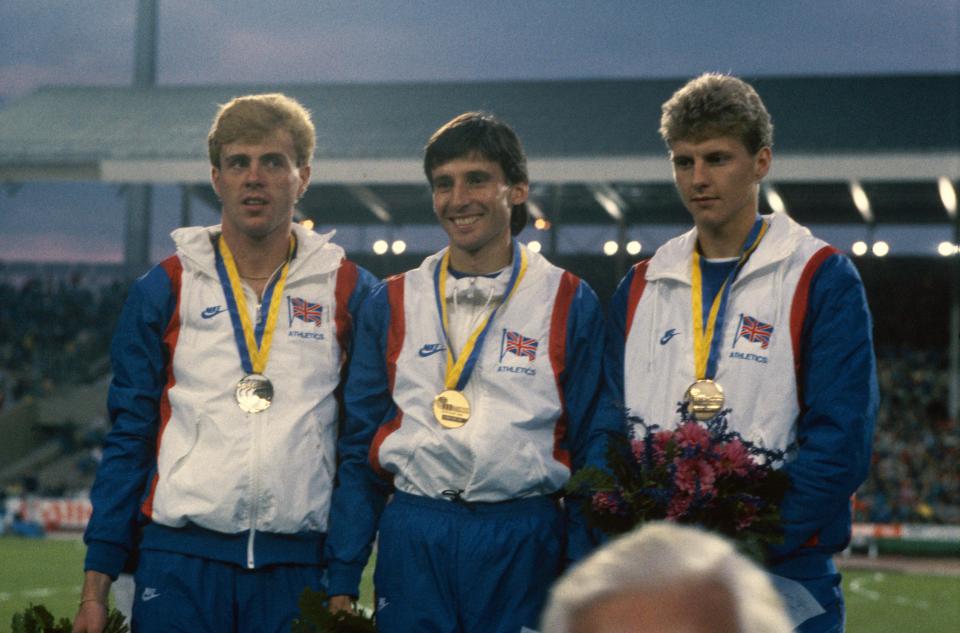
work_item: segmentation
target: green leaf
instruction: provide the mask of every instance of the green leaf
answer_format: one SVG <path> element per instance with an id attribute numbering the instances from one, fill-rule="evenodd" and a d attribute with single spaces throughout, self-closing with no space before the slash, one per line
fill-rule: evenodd
<path id="1" fill-rule="evenodd" d="M 72 621 L 66 617 L 55 621 L 54 616 L 42 605 L 36 605 L 30 604 L 23 612 L 14 614 L 11 621 L 11 633 L 72 633 Z M 129 629 L 122 614 L 117 609 L 111 609 L 108 615 L 103 633 L 128 633 Z"/>

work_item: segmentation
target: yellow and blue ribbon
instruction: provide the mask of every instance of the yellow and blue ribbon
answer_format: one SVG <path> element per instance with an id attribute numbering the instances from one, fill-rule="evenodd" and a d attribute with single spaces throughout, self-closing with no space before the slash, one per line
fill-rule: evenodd
<path id="1" fill-rule="evenodd" d="M 526 272 L 528 263 L 526 252 L 520 248 L 518 241 L 513 241 L 513 261 L 510 278 L 502 301 L 498 303 L 484 321 L 472 332 L 458 357 L 454 359 L 452 343 L 449 334 L 449 320 L 446 302 L 446 282 L 448 275 L 450 253 L 448 249 L 444 254 L 434 273 L 435 294 L 438 311 L 441 317 L 441 324 L 446 344 L 446 356 L 445 389 L 453 389 L 461 391 L 468 381 L 477 361 L 484 342 L 497 311 L 508 302 L 518 287 Z"/>
<path id="2" fill-rule="evenodd" d="M 265 288 L 262 302 L 269 306 L 266 319 L 259 319 L 255 326 L 251 322 L 247 305 L 236 263 L 226 242 L 221 236 L 218 240 L 216 252 L 216 268 L 224 291 L 242 366 L 246 374 L 254 373 L 262 374 L 266 367 L 283 292 L 296 241 L 291 235 L 288 255 L 279 276 L 274 276 Z"/>
<path id="3" fill-rule="evenodd" d="M 768 228 L 768 224 L 758 217 L 745 241 L 736 265 L 730 271 L 713 300 L 705 320 L 703 313 L 703 292 L 700 256 L 695 246 L 692 255 L 692 308 L 694 339 L 694 369 L 697 380 L 714 379 L 716 372 L 727 302 L 732 284 L 749 258 L 759 245 Z"/>

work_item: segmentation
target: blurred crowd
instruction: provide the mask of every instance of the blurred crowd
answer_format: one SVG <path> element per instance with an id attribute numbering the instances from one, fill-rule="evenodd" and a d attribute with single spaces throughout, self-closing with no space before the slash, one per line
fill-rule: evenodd
<path id="1" fill-rule="evenodd" d="M 107 352 L 111 334 L 126 293 L 125 285 L 116 281 L 100 282 L 75 275 L 65 279 L 51 278 L 31 278 L 18 282 L 0 280 L 0 411 L 29 396 L 37 397 L 49 394 L 59 385 L 90 381 L 108 370 Z"/>
<path id="2" fill-rule="evenodd" d="M 947 354 L 941 350 L 923 351 L 901 347 L 886 347 L 878 345 L 878 361 L 881 403 L 876 429 L 871 475 L 857 495 L 855 520 L 863 522 L 926 522 L 960 524 L 960 424 L 947 413 L 948 385 Z M 40 397 L 52 393 L 59 385 L 90 381 L 109 372 L 108 355 L 109 341 L 126 294 L 126 284 L 113 279 L 86 279 L 77 275 L 62 279 L 31 278 L 18 281 L 0 279 L 0 412 L 27 397 Z M 84 465 L 92 472 L 97 460 L 86 436 L 79 449 Z"/>
<path id="3" fill-rule="evenodd" d="M 940 351 L 882 350 L 878 351 L 878 371 L 881 399 L 873 447 L 873 458 L 870 476 L 857 494 L 855 520 L 881 523 L 902 522 L 927 522 L 960 524 L 960 424 L 948 414 L 948 379 L 947 354 Z"/>

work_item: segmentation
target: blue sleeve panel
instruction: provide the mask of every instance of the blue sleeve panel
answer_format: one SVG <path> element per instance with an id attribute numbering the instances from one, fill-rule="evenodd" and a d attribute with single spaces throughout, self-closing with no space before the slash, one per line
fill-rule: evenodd
<path id="1" fill-rule="evenodd" d="M 380 281 L 371 273 L 360 266 L 355 266 L 358 273 L 354 289 L 352 292 L 348 301 L 348 309 L 355 322 L 358 317 L 358 312 L 363 302 L 371 291 Z"/>
<path id="2" fill-rule="evenodd" d="M 386 282 L 373 287 L 357 313 L 353 351 L 348 370 L 350 377 L 344 388 L 345 414 L 344 428 L 338 442 L 338 469 L 337 482 L 333 492 L 325 554 L 328 565 L 329 596 L 346 595 L 357 596 L 362 572 L 369 558 L 380 517 L 392 486 L 373 471 L 368 460 L 369 447 L 378 428 L 397 414 L 389 391 L 386 364 L 387 329 L 390 321 L 390 310 Z"/>
<path id="3" fill-rule="evenodd" d="M 166 355 L 162 338 L 176 305 L 170 278 L 162 267 L 156 266 L 133 285 L 120 316 L 111 347 L 113 377 L 108 394 L 108 408 L 112 426 L 104 442 L 102 459 L 91 493 L 93 512 L 84 536 L 87 547 L 85 570 L 100 571 L 115 579 L 136 547 L 140 505 L 145 495 L 147 484 L 156 468 L 156 445 L 159 417 L 159 403 L 165 380 Z"/>
<path id="4" fill-rule="evenodd" d="M 605 469 L 607 444 L 610 434 L 623 434 L 623 423 L 604 384 L 602 370 L 604 333 L 603 316 L 595 293 L 586 282 L 581 281 L 573 298 L 568 316 L 566 335 L 566 360 L 564 370 L 560 377 L 568 419 L 566 440 L 571 452 L 573 472 L 587 465 Z M 568 528 L 567 563 L 571 564 L 585 557 L 604 539 L 600 532 L 589 528 L 582 511 L 582 499 L 570 494 L 565 505 Z"/>
<path id="5" fill-rule="evenodd" d="M 861 280 L 851 261 L 843 255 L 835 254 L 826 260 L 814 276 L 810 290 L 808 308 L 802 332 L 800 387 L 803 401 L 797 432 L 798 451 L 794 459 L 784 467 L 791 479 L 791 486 L 780 509 L 786 536 L 784 542 L 769 548 L 773 564 L 805 551 L 831 553 L 844 549 L 849 541 L 851 525 L 850 497 L 868 474 L 874 425 L 879 399 L 872 335 L 872 322 Z"/>

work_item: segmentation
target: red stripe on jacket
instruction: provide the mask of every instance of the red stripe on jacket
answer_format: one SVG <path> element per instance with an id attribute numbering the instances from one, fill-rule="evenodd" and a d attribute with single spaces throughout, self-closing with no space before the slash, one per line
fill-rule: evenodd
<path id="1" fill-rule="evenodd" d="M 825 260 L 839 252 L 836 248 L 829 246 L 824 246 L 815 253 L 805 265 L 796 288 L 791 306 L 790 317 L 790 329 L 794 360 L 798 402 L 802 410 L 804 400 L 802 390 L 803 386 L 801 381 L 802 361 L 802 336 L 803 328 L 808 309 L 810 287 L 814 276 Z"/>
<path id="2" fill-rule="evenodd" d="M 624 339 L 625 341 L 630 331 L 636 309 L 645 289 L 646 283 L 645 274 L 650 260 L 647 259 L 637 263 L 633 267 L 633 275 L 628 293 L 625 317 Z"/>
<path id="3" fill-rule="evenodd" d="M 561 404 L 561 413 L 556 422 L 554 430 L 554 439 L 553 458 L 571 469 L 570 451 L 562 447 L 562 443 L 566 436 L 568 421 L 568 416 L 563 389 L 561 381 L 561 376 L 566 367 L 566 347 L 568 318 L 573 298 L 580 284 L 580 279 L 566 270 L 562 276 L 555 299 L 550 326 L 550 342 L 549 355 L 555 378 L 558 396 Z"/>
<path id="4" fill-rule="evenodd" d="M 163 260 L 160 264 L 170 279 L 171 287 L 171 292 L 176 298 L 174 309 L 163 335 L 163 341 L 167 354 L 165 371 L 166 375 L 165 383 L 159 403 L 159 426 L 156 443 L 156 456 L 158 457 L 163 436 L 166 426 L 171 416 L 171 409 L 169 399 L 169 391 L 176 383 L 176 378 L 173 371 L 173 360 L 180 331 L 180 312 L 182 265 L 178 257 L 174 255 Z M 141 507 L 141 511 L 145 516 L 152 517 L 152 508 L 156 487 L 158 483 L 159 475 L 155 473 L 150 485 L 150 491 Z"/>
<path id="5" fill-rule="evenodd" d="M 352 317 L 349 310 L 349 300 L 356 287 L 358 276 L 358 270 L 355 264 L 343 258 L 337 273 L 335 288 L 335 299 L 336 303 L 335 318 L 336 337 L 341 351 L 341 364 L 345 361 L 350 339 L 352 327 Z"/>

